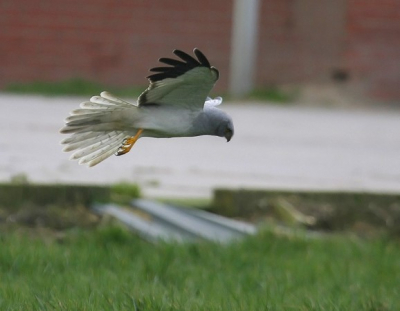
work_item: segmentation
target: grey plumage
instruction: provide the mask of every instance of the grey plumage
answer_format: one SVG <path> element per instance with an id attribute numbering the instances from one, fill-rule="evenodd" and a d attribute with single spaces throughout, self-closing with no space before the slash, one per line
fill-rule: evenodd
<path id="1" fill-rule="evenodd" d="M 173 52 L 180 60 L 165 58 L 159 60 L 169 67 L 155 67 L 150 70 L 155 73 L 149 76 L 150 85 L 138 98 L 137 104 L 132 104 L 103 91 L 99 96 L 94 96 L 88 101 L 81 103 L 80 108 L 72 111 L 65 121 L 66 125 L 59 131 L 64 134 L 73 134 L 61 142 L 65 145 L 64 151 L 75 151 L 70 158 L 79 160 L 79 164 L 95 165 L 114 154 L 120 155 L 128 152 L 136 140 L 140 137 L 156 137 L 160 138 L 175 137 L 189 137 L 203 135 L 211 135 L 224 137 L 229 141 L 233 135 L 233 123 L 230 117 L 224 112 L 216 107 L 222 102 L 222 98 L 211 99 L 207 96 L 220 76 L 217 69 L 211 66 L 206 57 L 197 49 L 193 49 L 197 59 L 179 50 Z"/>

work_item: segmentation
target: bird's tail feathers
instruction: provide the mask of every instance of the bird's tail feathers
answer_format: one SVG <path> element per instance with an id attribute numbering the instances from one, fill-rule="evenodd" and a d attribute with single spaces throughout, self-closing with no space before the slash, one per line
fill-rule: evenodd
<path id="1" fill-rule="evenodd" d="M 65 119 L 66 124 L 59 132 L 73 135 L 60 142 L 65 145 L 63 152 L 75 151 L 72 155 L 70 159 L 75 160 L 79 160 L 79 164 L 86 164 L 89 166 L 94 166 L 116 153 L 126 137 L 135 135 L 135 131 L 133 128 L 128 130 L 116 122 L 128 112 L 135 113 L 135 106 L 106 92 L 102 92 L 99 96 L 93 96 L 89 101 L 81 103 L 80 108 L 72 111 L 70 116 Z"/>

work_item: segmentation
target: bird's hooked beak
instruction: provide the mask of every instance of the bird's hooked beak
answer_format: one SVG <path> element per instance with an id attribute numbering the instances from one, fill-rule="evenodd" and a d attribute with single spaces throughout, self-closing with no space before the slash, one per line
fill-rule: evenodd
<path id="1" fill-rule="evenodd" d="M 225 137 L 227 141 L 228 142 L 229 142 L 233 136 L 233 131 L 231 129 L 227 129 L 225 132 L 224 138 Z"/>

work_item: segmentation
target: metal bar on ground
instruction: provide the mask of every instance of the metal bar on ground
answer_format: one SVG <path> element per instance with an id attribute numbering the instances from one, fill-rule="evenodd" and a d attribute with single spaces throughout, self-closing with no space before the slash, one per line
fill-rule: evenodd
<path id="1" fill-rule="evenodd" d="M 247 234 L 255 234 L 257 231 L 257 226 L 244 222 L 225 217 L 198 209 L 185 209 L 188 213 L 196 215 L 196 216 L 207 220 L 224 227 L 227 228 Z"/>
<path id="2" fill-rule="evenodd" d="M 166 222 L 178 228 L 183 232 L 193 234 L 201 238 L 213 241 L 224 242 L 243 237 L 249 233 L 233 229 L 233 226 L 223 226 L 216 221 L 212 221 L 204 217 L 199 217 L 194 213 L 185 211 L 181 208 L 177 208 L 172 206 L 152 201 L 140 199 L 131 201 L 131 205 L 136 208 L 151 215 L 159 221 Z"/>
<path id="3" fill-rule="evenodd" d="M 188 233 L 188 234 L 174 230 L 170 227 L 164 225 L 152 220 L 146 220 L 134 214 L 133 212 L 126 210 L 119 206 L 114 204 L 106 204 L 102 205 L 95 205 L 93 208 L 96 212 L 105 215 L 109 215 L 117 219 L 127 226 L 132 230 L 136 232 L 143 238 L 148 241 L 152 242 L 156 242 L 160 240 L 189 241 L 194 240 L 194 236 Z"/>

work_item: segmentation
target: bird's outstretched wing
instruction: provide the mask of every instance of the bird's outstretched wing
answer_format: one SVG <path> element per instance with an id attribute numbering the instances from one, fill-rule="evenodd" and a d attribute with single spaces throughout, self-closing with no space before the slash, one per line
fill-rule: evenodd
<path id="1" fill-rule="evenodd" d="M 160 62 L 171 66 L 163 67 L 157 67 L 150 69 L 154 74 L 147 77 L 150 82 L 149 87 L 139 96 L 138 101 L 139 106 L 152 105 L 169 105 L 179 107 L 183 109 L 198 110 L 203 109 L 204 103 L 209 93 L 220 76 L 217 69 L 211 65 L 207 59 L 201 51 L 196 48 L 193 51 L 197 59 L 180 50 L 175 50 L 172 52 L 182 60 L 167 58 L 159 58 Z"/>

